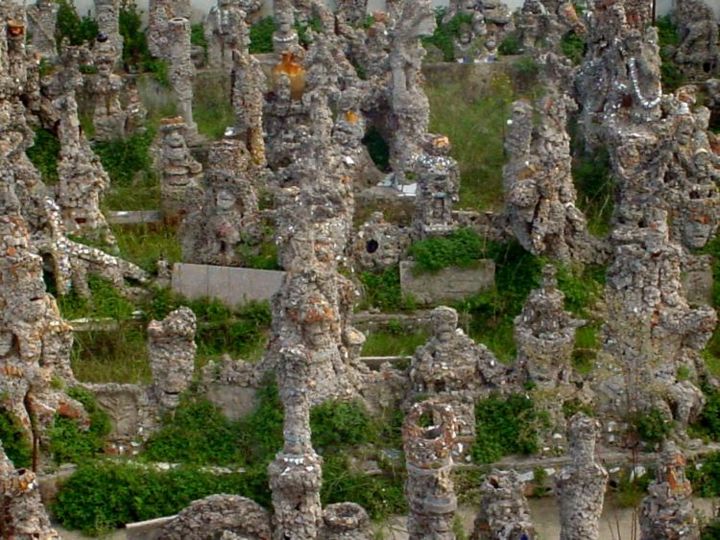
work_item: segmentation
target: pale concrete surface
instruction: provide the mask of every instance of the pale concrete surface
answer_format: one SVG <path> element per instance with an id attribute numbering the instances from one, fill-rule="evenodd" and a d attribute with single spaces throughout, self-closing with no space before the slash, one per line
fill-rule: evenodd
<path id="1" fill-rule="evenodd" d="M 401 261 L 400 266 L 400 281 L 403 295 L 410 295 L 421 305 L 437 304 L 447 301 L 461 300 L 480 292 L 492 289 L 494 285 L 495 267 L 494 261 L 488 259 L 478 260 L 478 265 L 471 268 L 464 269 L 453 267 L 443 269 L 436 273 L 424 273 L 416 275 L 413 273 L 414 263 L 410 261 Z"/>
<path id="2" fill-rule="evenodd" d="M 190 299 L 208 297 L 217 299 L 231 307 L 253 300 L 269 300 L 279 289 L 285 273 L 281 271 L 261 270 L 245 268 L 215 266 L 181 263 L 174 263 L 172 277 L 172 290 Z"/>

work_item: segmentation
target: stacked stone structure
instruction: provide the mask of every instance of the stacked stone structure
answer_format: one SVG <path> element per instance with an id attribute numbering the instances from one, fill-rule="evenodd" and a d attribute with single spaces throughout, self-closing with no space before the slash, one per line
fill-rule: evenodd
<path id="1" fill-rule="evenodd" d="M 117 52 L 113 43 L 107 35 L 99 35 L 93 48 L 94 64 L 97 69 L 97 75 L 93 82 L 91 91 L 94 101 L 93 125 L 95 129 L 93 139 L 100 141 L 108 141 L 122 138 L 125 134 L 127 116 L 121 104 L 120 96 L 124 86 L 122 78 L 113 72 L 117 59 Z"/>
<path id="2" fill-rule="evenodd" d="M 489 540 L 502 539 L 534 540 L 536 536 L 535 529 L 531 519 L 527 500 L 524 494 L 524 484 L 515 471 L 505 471 L 493 470 L 491 474 L 487 475 L 481 486 L 481 497 L 480 510 L 476 516 L 471 540 Z"/>
<path id="3" fill-rule="evenodd" d="M 180 395 L 189 388 L 194 371 L 195 352 L 197 348 L 194 341 L 196 330 L 196 318 L 192 310 L 186 307 L 180 307 L 169 314 L 166 318 L 161 321 L 152 320 L 147 327 L 148 341 L 148 356 L 152 373 L 155 398 L 162 410 L 172 410 L 179 404 Z"/>
<path id="4" fill-rule="evenodd" d="M 243 266 L 243 256 L 238 250 L 238 246 L 255 244 L 261 239 L 257 197 L 251 178 L 257 171 L 243 141 L 236 138 L 225 138 L 213 143 L 210 149 L 208 169 L 205 176 L 204 187 L 205 193 L 201 208 L 189 215 L 183 222 L 181 232 L 183 251 L 183 260 L 187 262 L 228 266 Z"/>
<path id="5" fill-rule="evenodd" d="M 323 512 L 323 526 L 318 537 L 322 540 L 370 540 L 372 536 L 369 517 L 366 511 L 360 505 L 353 503 L 337 503 L 326 506 Z"/>
<path id="6" fill-rule="evenodd" d="M 119 26 L 120 4 L 118 0 L 94 0 L 95 10 L 95 19 L 97 23 L 99 35 L 104 36 L 113 47 L 106 50 L 113 53 L 113 67 L 119 64 L 122 56 L 123 44 L 123 38 L 120 32 Z"/>
<path id="7" fill-rule="evenodd" d="M 359 227 L 354 237 L 352 249 L 353 259 L 357 268 L 362 269 L 380 270 L 397 265 L 404 256 L 406 251 L 410 244 L 411 238 L 409 230 L 388 222 L 384 218 L 382 212 L 374 212 L 367 221 Z"/>
<path id="8" fill-rule="evenodd" d="M 35 4 L 28 6 L 26 11 L 27 15 L 28 27 L 33 36 L 32 43 L 34 51 L 41 55 L 42 57 L 51 59 L 57 57 L 56 40 L 55 35 L 57 19 L 57 14 L 59 7 L 57 3 L 52 0 L 37 0 Z"/>
<path id="9" fill-rule="evenodd" d="M 567 263 L 573 260 L 589 260 L 593 252 L 584 215 L 575 205 L 576 197 L 571 170 L 570 138 L 567 130 L 568 114 L 575 110 L 575 103 L 563 90 L 569 69 L 554 53 L 548 53 L 542 58 L 546 93 L 534 105 L 525 100 L 515 101 L 505 140 L 505 147 L 509 160 L 503 169 L 503 183 L 506 196 L 506 209 L 511 227 L 520 244 L 533 254 L 547 256 Z"/>
<path id="10" fill-rule="evenodd" d="M 569 446 L 568 454 L 573 461 L 561 470 L 556 479 L 556 488 L 559 500 L 561 529 L 560 540 L 573 540 L 577 539 L 598 540 L 600 531 L 600 520 L 608 478 L 608 471 L 596 461 L 595 446 L 599 431 L 598 422 L 582 413 L 577 413 L 570 421 L 568 431 Z"/>
<path id="11" fill-rule="evenodd" d="M 720 73 L 720 50 L 718 30 L 718 21 L 712 8 L 703 0 L 679 0 L 674 4 L 675 9 L 672 13 L 672 18 L 677 28 L 680 39 L 680 43 L 674 51 L 674 61 L 678 64 L 685 75 L 699 82 Z"/>
<path id="12" fill-rule="evenodd" d="M 9 539 L 19 539 L 60 540 L 60 535 L 52 528 L 49 517 L 41 501 L 38 483 L 34 472 L 23 468 L 17 469 L 8 458 L 0 443 L 0 536 Z"/>
<path id="13" fill-rule="evenodd" d="M 193 119 L 193 83 L 195 79 L 195 69 L 191 55 L 191 24 L 188 18 L 177 16 L 170 19 L 167 24 L 167 38 L 168 42 L 167 59 L 169 64 L 168 77 L 178 105 L 179 113 L 183 118 L 186 125 L 186 136 L 192 139 L 197 136 L 197 126 Z"/>
<path id="14" fill-rule="evenodd" d="M 430 538 L 441 540 L 456 540 L 452 525 L 457 506 L 457 502 L 451 477 L 452 463 L 452 450 L 455 444 L 456 426 L 452 408 L 446 404 L 430 400 L 414 404 L 407 414 L 402 428 L 403 442 L 408 476 L 406 481 L 405 492 L 409 507 L 409 512 L 407 524 L 408 536 L 410 540 L 420 540 Z M 429 420 L 429 427 L 423 420 Z"/>
<path id="15" fill-rule="evenodd" d="M 686 458 L 672 441 L 666 441 L 658 462 L 656 480 L 652 482 L 648 488 L 649 495 L 642 500 L 639 514 L 640 532 L 640 540 L 648 540 L 681 538 L 691 540 L 696 540 L 700 538 L 700 532 L 696 514 L 691 500 L 692 490 L 691 484 L 685 475 Z"/>
<path id="16" fill-rule="evenodd" d="M 202 175 L 202 165 L 193 158 L 186 143 L 187 125 L 182 117 L 162 119 L 160 127 L 160 138 L 158 167 L 162 174 L 161 181 L 161 206 L 166 219 L 173 221 L 178 220 L 199 207 L 202 194 L 200 186 Z"/>

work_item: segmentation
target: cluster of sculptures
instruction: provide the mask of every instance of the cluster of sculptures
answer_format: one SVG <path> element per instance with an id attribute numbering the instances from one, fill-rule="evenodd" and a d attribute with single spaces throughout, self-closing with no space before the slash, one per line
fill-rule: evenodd
<path id="1" fill-rule="evenodd" d="M 241 496 L 218 495 L 197 501 L 164 526 L 159 538 L 341 538 L 368 539 L 371 535 L 366 511 L 354 503 L 321 505 L 322 459 L 311 444 L 310 407 L 329 399 L 360 399 L 377 410 L 381 397 L 407 412 L 402 432 L 406 463 L 409 538 L 452 539 L 456 502 L 451 473 L 454 461 L 465 460 L 476 432 L 475 402 L 492 394 L 509 394 L 529 387 L 551 422 L 542 442 L 570 458 L 556 477 L 563 539 L 597 538 L 608 474 L 595 456 L 600 425 L 582 413 L 567 418 L 562 403 L 574 399 L 593 403 L 605 421 L 624 422 L 629 412 L 659 411 L 682 440 L 705 403 L 699 381 L 708 379 L 701 353 L 718 323 L 714 309 L 687 301 L 681 276 L 717 232 L 719 221 L 720 141 L 708 129 L 720 106 L 720 82 L 684 86 L 670 95 L 663 92 L 657 36 L 647 2 L 595 0 L 582 20 L 570 2 L 527 0 L 515 19 L 498 0 L 452 0 L 445 18 L 463 18 L 455 55 L 468 62 L 492 60 L 501 41 L 513 32 L 538 66 L 543 95 L 515 101 L 506 131 L 505 210 L 491 225 L 493 238 L 516 239 L 527 252 L 566 264 L 608 263 L 601 361 L 591 380 L 579 381 L 571 367 L 576 330 L 584 324 L 566 310 L 553 265 L 544 267 L 542 286 L 532 291 L 515 322 L 516 362 L 506 365 L 460 330 L 456 310 L 439 306 L 431 312 L 432 337 L 415 352 L 405 372 L 386 364 L 375 372 L 359 359 L 365 336 L 353 326 L 353 307 L 359 295 L 351 269 L 388 269 L 405 257 L 410 241 L 445 235 L 459 228 L 459 168 L 446 137 L 430 132 L 429 101 L 422 87 L 423 36 L 433 32 L 436 22 L 430 0 L 388 0 L 387 10 L 366 21 L 367 1 L 343 0 L 334 13 L 321 1 L 275 0 L 274 66 L 268 70 L 249 51 L 249 25 L 263 5 L 259 0 L 220 0 L 205 23 L 209 65 L 229 75 L 234 122 L 200 162 L 196 148 L 202 141 L 193 118 L 193 65 L 189 3 L 154 0 L 149 7 L 148 44 L 152 55 L 166 61 L 179 116 L 161 120 L 154 148 L 166 223 L 179 225 L 184 261 L 221 266 L 243 266 L 245 247 L 260 245 L 273 228 L 284 281 L 272 301 L 271 337 L 262 362 L 235 366 L 250 386 L 274 371 L 284 409 L 284 445 L 268 468 L 273 514 Z M 58 294 L 91 295 L 87 275 L 99 275 L 129 297 L 152 276 L 116 255 L 117 244 L 101 208 L 111 182 L 79 121 L 79 89 L 90 95 L 95 141 L 110 141 L 143 131 L 146 114 L 136 86 L 117 73 L 122 47 L 116 2 L 97 0 L 96 12 L 100 33 L 90 47 L 55 43 L 55 3 L 40 0 L 28 10 L 4 0 L 0 6 L 5 31 L 0 42 L 0 367 L 0 406 L 17 419 L 28 440 L 41 444 L 57 414 L 87 426 L 88 414 L 64 389 L 78 384 L 69 365 L 72 332 L 43 283 L 43 269 L 50 271 Z M 156 429 L 161 414 L 174 410 L 193 379 L 196 323 L 192 310 L 181 308 L 148 326 L 148 350 L 153 381 L 150 385 L 85 385 L 114 417 L 117 446 Z M 698 538 L 683 454 L 669 441 L 640 514 L 642 538 Z M 591 236 L 573 184 L 569 120 L 574 114 L 587 149 L 607 148 L 617 189 L 611 233 L 604 240 Z M 371 162 L 362 140 L 371 127 L 387 140 L 392 174 L 385 186 L 398 192 L 415 183 L 415 206 L 409 228 L 386 221 L 380 212 L 358 227 L 353 221 L 359 180 Z M 485 477 L 473 539 L 536 537 L 519 475 L 497 470 Z M 30 472 L 15 469 L 0 449 L 0 531 L 54 538 Z M 674 15 L 681 39 L 672 56 L 688 75 L 707 78 L 718 70 L 717 29 L 702 1 L 682 0 Z M 58 186 L 47 186 L 26 155 L 34 136 L 30 126 L 51 131 L 59 139 Z M 570 31 L 586 38 L 587 52 L 577 69 L 559 55 L 560 39 Z M 273 209 L 260 210 L 259 190 L 271 192 Z M 301 45 L 295 22 L 309 25 Z M 88 85 L 83 67 L 96 66 Z M 705 107 L 697 97 L 702 90 L 710 96 Z"/>

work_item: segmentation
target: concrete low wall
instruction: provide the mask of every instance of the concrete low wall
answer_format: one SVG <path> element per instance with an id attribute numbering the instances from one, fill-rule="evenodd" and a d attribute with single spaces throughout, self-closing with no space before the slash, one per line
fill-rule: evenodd
<path id="1" fill-rule="evenodd" d="M 414 261 L 401 261 L 400 266 L 400 276 L 402 295 L 410 295 L 419 303 L 423 305 L 437 305 L 445 301 L 455 301 L 463 299 L 483 291 L 491 289 L 494 285 L 495 265 L 493 261 L 483 259 L 473 268 L 464 269 L 452 267 L 443 269 L 436 273 L 428 273 L 414 274 Z"/>
<path id="2" fill-rule="evenodd" d="M 279 290 L 285 273 L 281 271 L 261 270 L 245 268 L 214 266 L 182 263 L 174 263 L 172 277 L 172 290 L 190 299 L 195 299 L 206 297 L 217 299 L 229 306 L 233 306 L 255 300 L 259 301 L 268 300 Z"/>

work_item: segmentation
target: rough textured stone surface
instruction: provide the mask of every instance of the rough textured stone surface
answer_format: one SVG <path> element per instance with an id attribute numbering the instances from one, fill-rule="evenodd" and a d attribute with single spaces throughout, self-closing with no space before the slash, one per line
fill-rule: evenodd
<path id="1" fill-rule="evenodd" d="M 236 138 L 225 138 L 212 144 L 210 149 L 209 164 L 205 176 L 204 188 L 205 192 L 201 208 L 188 216 L 184 221 L 180 233 L 183 249 L 183 261 L 192 263 L 228 266 L 242 266 L 244 262 L 242 253 L 238 248 L 242 245 L 250 246 L 262 240 L 257 198 L 252 179 L 256 171 L 252 166 L 251 157 L 243 141 Z"/>
<path id="2" fill-rule="evenodd" d="M 212 495 L 194 502 L 169 522 L 163 526 L 158 536 L 158 540 L 210 540 L 218 538 L 265 540 L 271 540 L 270 518 L 266 510 L 255 502 L 247 498 L 234 495 Z"/>
<path id="3" fill-rule="evenodd" d="M 558 56 L 548 52 L 542 58 L 541 68 L 546 92 L 535 104 L 522 100 L 515 102 L 505 139 L 505 148 L 509 159 L 503 170 L 503 183 L 509 222 L 516 237 L 522 246 L 533 254 L 547 256 L 567 263 L 573 260 L 589 260 L 593 255 L 584 215 L 575 205 L 576 197 L 571 170 L 570 138 L 567 129 L 568 114 L 576 109 L 575 102 L 562 89 L 569 69 Z"/>
<path id="4" fill-rule="evenodd" d="M 581 413 L 577 413 L 570 421 L 568 432 L 569 447 L 568 453 L 573 462 L 562 469 L 556 479 L 556 490 L 559 498 L 561 529 L 560 540 L 573 540 L 577 539 L 598 540 L 600 531 L 600 522 L 608 476 L 608 472 L 596 461 L 595 446 L 599 431 L 597 421 Z"/>
<path id="5" fill-rule="evenodd" d="M 197 126 L 194 121 L 192 108 L 193 96 L 193 84 L 195 77 L 195 69 L 191 56 L 191 25 L 188 18 L 176 16 L 169 20 L 167 26 L 167 37 L 168 41 L 167 58 L 169 64 L 168 71 L 168 77 L 177 101 L 179 111 L 185 122 L 188 136 L 193 137 L 197 136 Z"/>
<path id="6" fill-rule="evenodd" d="M 517 19 L 517 29 L 522 48 L 527 53 L 535 55 L 544 51 L 553 50 L 559 52 L 559 47 L 562 37 L 571 30 L 577 35 L 583 35 L 587 31 L 585 25 L 578 15 L 574 5 L 570 2 L 563 0 L 525 0 Z"/>
<path id="7" fill-rule="evenodd" d="M 180 220 L 189 213 L 197 209 L 200 205 L 202 194 L 200 186 L 202 169 L 202 165 L 193 158 L 187 146 L 188 128 L 182 117 L 162 119 L 160 129 L 160 154 L 157 167 L 162 171 L 161 184 L 161 204 L 165 218 L 172 221 Z"/>
<path id="8" fill-rule="evenodd" d="M 36 3 L 27 7 L 27 15 L 28 27 L 33 37 L 32 41 L 33 49 L 42 56 L 48 58 L 53 58 L 57 55 L 55 34 L 57 18 L 58 4 L 51 0 L 37 0 Z"/>
<path id="9" fill-rule="evenodd" d="M 572 355 L 574 347 L 576 329 L 585 322 L 574 318 L 564 308 L 565 295 L 557 287 L 554 267 L 548 264 L 543 270 L 543 280 L 542 287 L 531 291 L 520 314 L 515 319 L 515 339 L 518 350 L 517 365 L 525 371 L 526 378 L 539 388 L 544 389 L 556 388 L 559 384 L 569 384 L 572 370 Z"/>
<path id="10" fill-rule="evenodd" d="M 405 492 L 409 507 L 407 526 L 409 540 L 418 540 L 431 538 L 439 540 L 455 540 L 452 524 L 457 506 L 457 502 L 451 477 L 452 463 L 452 450 L 455 444 L 456 424 L 452 409 L 449 405 L 429 400 L 414 404 L 407 414 L 402 429 L 403 442 L 408 476 L 406 481 Z M 423 420 L 429 420 L 430 426 L 426 424 Z"/>
<path id="11" fill-rule="evenodd" d="M 123 47 L 123 38 L 120 32 L 119 25 L 120 3 L 118 0 L 94 0 L 95 12 L 95 19 L 98 25 L 98 31 L 100 35 L 107 38 L 112 47 L 107 51 L 111 51 L 114 57 L 112 62 L 113 66 L 117 65 L 121 59 Z"/>
<path id="12" fill-rule="evenodd" d="M 446 234 L 453 230 L 453 204 L 459 200 L 459 183 L 460 177 L 458 164 L 450 155 L 450 145 L 448 137 L 440 136 L 432 139 L 426 146 L 422 155 L 418 156 L 413 165 L 413 171 L 417 177 L 416 204 L 416 209 L 413 221 L 416 236 L 421 239 L 428 236 Z"/>
<path id="13" fill-rule="evenodd" d="M 373 537 L 370 525 L 370 520 L 368 514 L 360 505 L 353 503 L 337 503 L 326 506 L 323 512 L 323 526 L 318 537 L 322 540 L 369 540 Z"/>
<path id="14" fill-rule="evenodd" d="M 718 73 L 720 69 L 720 49 L 718 43 L 718 21 L 712 8 L 703 0 L 679 0 L 674 4 L 675 8 L 671 16 L 677 28 L 680 39 L 680 43 L 674 53 L 674 59 L 685 75 L 700 81 Z"/>
<path id="15" fill-rule="evenodd" d="M 471 540 L 524 539 L 531 540 L 535 539 L 535 532 L 524 491 L 524 484 L 519 478 L 515 471 L 501 471 L 495 470 L 485 478 L 481 488 L 481 508 L 475 519 L 474 529 L 471 536 Z"/>
<path id="16" fill-rule="evenodd" d="M 366 223 L 360 226 L 354 236 L 352 247 L 353 259 L 357 268 L 371 270 L 380 270 L 394 266 L 400 262 L 411 242 L 410 230 L 385 221 L 382 212 L 374 212 Z"/>
<path id="17" fill-rule="evenodd" d="M 648 488 L 649 495 L 642 501 L 639 514 L 640 532 L 640 540 L 668 539 L 681 538 L 691 540 L 697 540 L 700 536 L 699 527 L 691 499 L 692 489 L 690 482 L 685 475 L 686 460 L 684 455 L 672 441 L 667 441 L 658 462 L 656 480 L 652 482 Z"/>
<path id="18" fill-rule="evenodd" d="M 67 396 L 62 388 L 75 382 L 70 365 L 70 353 L 72 345 L 72 329 L 61 317 L 54 298 L 45 291 L 42 270 L 42 258 L 32 252 L 27 229 L 17 210 L 0 218 L 0 318 L 0 391 L 2 407 L 19 421 L 28 441 L 47 441 L 47 430 L 51 427 L 56 414 L 76 419 L 87 428 L 88 418 L 81 404 Z M 60 389 L 52 381 L 61 381 Z"/>
<path id="19" fill-rule="evenodd" d="M 489 259 L 479 260 L 476 267 L 465 269 L 454 267 L 443 269 L 435 273 L 424 273 L 416 275 L 414 271 L 415 264 L 411 261 L 401 261 L 400 268 L 401 287 L 403 294 L 410 294 L 419 304 L 435 304 L 446 301 L 461 300 L 478 293 L 490 289 L 494 286 L 495 268 L 494 262 Z"/>
<path id="20" fill-rule="evenodd" d="M 93 119 L 94 132 L 93 139 L 101 141 L 108 141 L 122 138 L 125 134 L 126 120 L 126 114 L 121 105 L 120 97 L 123 86 L 123 79 L 112 72 L 117 61 L 117 51 L 113 42 L 108 36 L 102 35 L 97 39 L 93 49 L 94 63 L 98 72 L 93 82 L 91 92 L 95 101 Z"/>
<path id="21" fill-rule="evenodd" d="M 148 355 L 153 377 L 153 384 L 156 398 L 163 409 L 174 409 L 179 403 L 180 394 L 188 388 L 192 379 L 196 349 L 194 340 L 196 329 L 196 319 L 194 313 L 188 307 L 181 307 L 172 312 L 162 321 L 151 321 L 147 328 L 148 338 Z"/>
<path id="22" fill-rule="evenodd" d="M 0 443 L 0 497 L 2 501 L 0 508 L 0 535 L 4 538 L 22 540 L 36 539 L 41 540 L 60 540 L 60 536 L 51 526 L 50 520 L 41 500 L 35 473 L 27 469 L 17 469 L 8 458 Z"/>

